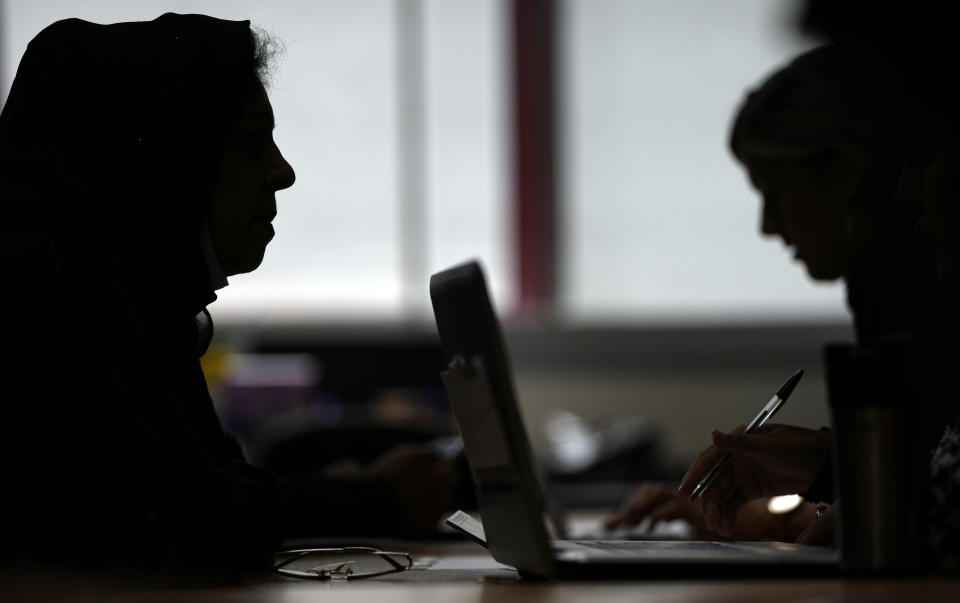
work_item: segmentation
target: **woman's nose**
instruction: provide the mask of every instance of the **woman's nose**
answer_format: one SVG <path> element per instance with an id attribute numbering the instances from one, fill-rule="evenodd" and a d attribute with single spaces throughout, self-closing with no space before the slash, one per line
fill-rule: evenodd
<path id="1" fill-rule="evenodd" d="M 291 187 L 297 178 L 292 167 L 286 160 L 275 145 L 275 155 L 273 165 L 270 174 L 270 180 L 274 191 L 281 190 Z"/>
<path id="2" fill-rule="evenodd" d="M 780 233 L 779 222 L 775 211 L 770 202 L 764 202 L 761 215 L 761 232 L 766 235 L 775 235 Z"/>

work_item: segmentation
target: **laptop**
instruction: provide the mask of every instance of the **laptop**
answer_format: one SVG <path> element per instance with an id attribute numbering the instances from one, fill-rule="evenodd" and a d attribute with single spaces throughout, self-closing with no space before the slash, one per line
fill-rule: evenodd
<path id="1" fill-rule="evenodd" d="M 518 407 L 510 365 L 499 322 L 490 301 L 484 275 L 478 262 L 472 261 L 431 275 L 430 292 L 446 368 L 441 375 L 459 429 L 475 486 L 482 523 L 478 540 L 483 540 L 496 561 L 516 568 L 522 574 L 544 578 L 640 577 L 799 576 L 836 574 L 838 563 L 837 550 L 779 542 L 632 540 L 565 540 L 561 515 L 545 493 Z M 461 529 L 469 519 L 461 513 L 451 525 Z"/>

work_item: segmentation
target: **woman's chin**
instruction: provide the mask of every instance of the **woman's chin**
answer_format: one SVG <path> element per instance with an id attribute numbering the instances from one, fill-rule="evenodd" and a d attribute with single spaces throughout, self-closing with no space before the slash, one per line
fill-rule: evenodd
<path id="1" fill-rule="evenodd" d="M 255 249 L 250 249 L 247 253 L 241 254 L 233 259 L 233 261 L 223 264 L 222 267 L 226 276 L 230 276 L 252 272 L 258 268 L 262 263 L 265 253 L 265 244 Z"/>
<path id="2" fill-rule="evenodd" d="M 819 262 L 811 260 L 802 256 L 798 253 L 795 257 L 796 260 L 804 264 L 808 275 L 812 280 L 820 282 L 831 282 L 845 276 L 846 271 L 838 266 L 834 266 L 829 262 Z"/>
<path id="3" fill-rule="evenodd" d="M 827 269 L 807 263 L 805 263 L 808 275 L 813 280 L 819 282 L 830 282 L 835 281 L 844 276 L 844 271 L 833 269 Z"/>

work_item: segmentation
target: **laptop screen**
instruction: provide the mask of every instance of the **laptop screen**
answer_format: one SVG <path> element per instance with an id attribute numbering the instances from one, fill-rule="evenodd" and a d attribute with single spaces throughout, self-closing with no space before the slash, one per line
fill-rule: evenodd
<path id="1" fill-rule="evenodd" d="M 430 283 L 431 297 L 445 362 L 449 367 L 442 375 L 451 405 L 463 438 L 465 452 L 472 471 L 488 546 L 495 559 L 523 570 L 544 575 L 552 573 L 553 555 L 544 516 L 548 507 L 542 491 L 526 432 L 516 403 L 511 370 L 499 323 L 491 304 L 482 270 L 477 262 L 469 262 L 433 275 Z"/>

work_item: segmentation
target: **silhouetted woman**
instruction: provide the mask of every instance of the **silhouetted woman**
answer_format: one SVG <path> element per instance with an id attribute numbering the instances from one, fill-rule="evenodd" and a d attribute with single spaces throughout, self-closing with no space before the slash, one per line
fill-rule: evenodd
<path id="1" fill-rule="evenodd" d="M 801 54 L 749 93 L 738 111 L 731 130 L 730 147 L 762 198 L 761 231 L 767 236 L 779 236 L 816 281 L 845 280 L 858 343 L 866 345 L 910 343 L 924 331 L 933 300 L 936 263 L 917 227 L 922 211 L 922 171 L 909 160 L 907 133 L 904 128 L 903 86 L 896 66 L 878 61 L 875 57 L 828 44 Z M 827 432 L 775 424 L 765 434 L 748 437 L 783 454 L 786 490 L 769 493 L 762 466 L 751 473 L 761 479 L 743 480 L 749 493 L 717 500 L 721 486 L 714 486 L 702 497 L 704 526 L 725 536 L 757 536 L 757 526 L 782 539 L 785 535 L 779 520 L 768 522 L 764 510 L 754 504 L 750 513 L 738 518 L 737 513 L 749 500 L 781 493 L 804 492 L 813 501 L 833 501 L 832 482 L 826 461 L 831 442 Z M 644 484 L 607 523 L 635 523 L 648 516 L 660 519 L 700 515 L 699 503 L 686 501 L 703 468 L 709 468 L 716 449 L 712 447 L 697 460 L 678 491 L 660 485 Z M 733 453 L 740 436 L 714 432 L 714 443 Z"/>
<path id="2" fill-rule="evenodd" d="M 3 487 L 0 527 L 6 559 L 63 559 L 78 567 L 116 563 L 238 569 L 260 567 L 298 516 L 288 491 L 272 476 L 246 463 L 235 441 L 221 431 L 197 360 L 211 338 L 207 307 L 229 275 L 256 269 L 274 232 L 270 223 L 276 212 L 275 193 L 294 184 L 294 173 L 272 139 L 273 115 L 261 81 L 270 45 L 252 32 L 247 21 L 230 22 L 197 15 L 167 14 L 153 21 L 102 25 L 72 19 L 54 23 L 35 37 L 23 57 L 0 120 L 0 233 L 4 359 L 0 379 L 3 433 L 0 439 L 0 471 Z"/>

